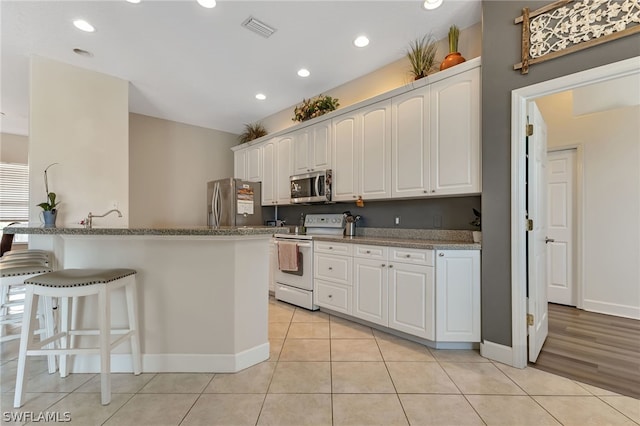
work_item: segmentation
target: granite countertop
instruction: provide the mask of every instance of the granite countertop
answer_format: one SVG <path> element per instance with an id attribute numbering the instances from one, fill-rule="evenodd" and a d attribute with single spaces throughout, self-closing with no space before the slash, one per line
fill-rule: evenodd
<path id="1" fill-rule="evenodd" d="M 244 227 L 221 227 L 217 228 L 204 226 L 192 227 L 141 228 L 94 228 L 90 229 L 82 227 L 55 227 L 33 226 L 13 226 L 4 228 L 3 232 L 9 234 L 53 235 L 110 235 L 114 236 L 137 235 L 176 236 L 244 236 L 271 235 L 275 233 L 275 228 L 266 226 Z M 280 228 L 278 232 L 282 233 L 283 232 Z"/>
<path id="2" fill-rule="evenodd" d="M 379 236 L 377 237 L 371 236 L 337 237 L 327 236 L 314 236 L 314 241 L 322 241 L 385 246 L 420 249 L 443 250 L 481 250 L 481 244 L 472 242 L 460 241 L 437 240 L 397 238 L 386 236 Z"/>

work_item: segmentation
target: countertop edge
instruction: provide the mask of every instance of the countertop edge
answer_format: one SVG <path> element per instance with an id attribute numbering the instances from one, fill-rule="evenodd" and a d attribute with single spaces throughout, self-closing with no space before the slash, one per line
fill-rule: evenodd
<path id="1" fill-rule="evenodd" d="M 275 233 L 275 228 L 271 227 L 248 227 L 210 228 L 206 227 L 162 228 L 94 228 L 90 229 L 84 228 L 48 227 L 6 227 L 3 232 L 9 234 L 48 235 L 58 235 L 97 236 L 101 235 L 120 236 L 136 236 L 134 235 L 162 236 L 258 236 L 262 235 L 269 236 Z"/>
<path id="2" fill-rule="evenodd" d="M 347 237 L 314 236 L 314 241 L 322 241 L 355 244 L 396 247 L 421 249 L 444 250 L 481 250 L 482 247 L 480 243 L 456 241 L 449 241 L 401 239 L 385 237 L 361 237 L 363 236 Z"/>

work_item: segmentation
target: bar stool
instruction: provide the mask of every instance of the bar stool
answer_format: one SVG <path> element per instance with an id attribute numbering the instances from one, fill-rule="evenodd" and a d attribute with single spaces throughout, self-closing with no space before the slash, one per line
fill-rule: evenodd
<path id="1" fill-rule="evenodd" d="M 26 290 L 22 330 L 18 359 L 14 404 L 14 408 L 21 408 L 25 391 L 24 383 L 28 368 L 27 357 L 37 355 L 60 355 L 60 377 L 67 377 L 67 355 L 92 354 L 100 354 L 101 400 L 103 405 L 109 405 L 111 398 L 110 356 L 112 349 L 130 339 L 134 374 L 141 374 L 141 361 L 139 341 L 135 270 L 131 269 L 63 269 L 58 271 L 43 274 L 25 280 Z M 40 342 L 34 342 L 33 335 L 36 310 L 40 296 L 61 298 L 60 313 L 60 328 L 58 333 Z M 92 295 L 98 295 L 98 311 L 99 329 L 76 329 L 75 324 L 70 328 L 69 307 L 69 300 Z M 111 292 L 122 287 L 125 289 L 127 307 L 128 329 L 111 329 Z M 77 335 L 99 335 L 98 347 L 84 348 L 69 347 L 69 337 Z M 60 348 L 42 349 L 52 341 L 60 341 Z M 116 334 L 120 336 L 111 342 L 111 337 Z"/>

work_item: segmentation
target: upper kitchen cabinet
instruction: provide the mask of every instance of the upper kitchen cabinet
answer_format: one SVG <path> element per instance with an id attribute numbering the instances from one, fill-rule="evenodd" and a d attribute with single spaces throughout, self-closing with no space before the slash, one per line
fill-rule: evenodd
<path id="1" fill-rule="evenodd" d="M 262 145 L 262 205 L 266 206 L 271 205 L 283 205 L 290 204 L 290 189 L 292 137 L 288 136 L 284 136 L 279 138 L 273 138 Z"/>
<path id="2" fill-rule="evenodd" d="M 480 68 L 474 68 L 465 72 L 437 82 L 431 85 L 430 131 L 431 147 L 431 192 L 438 195 L 481 193 L 480 159 Z"/>
<path id="3" fill-rule="evenodd" d="M 293 132 L 293 174 L 302 174 L 310 172 L 331 169 L 331 120 L 326 120 Z"/>
<path id="4" fill-rule="evenodd" d="M 333 119 L 332 163 L 333 167 L 333 201 L 347 201 L 356 199 L 360 197 L 364 199 L 383 199 L 391 197 L 391 105 L 390 101 L 386 100 L 357 110 L 351 113 Z"/>
<path id="5" fill-rule="evenodd" d="M 431 192 L 430 179 L 430 138 L 429 129 L 430 87 L 426 86 L 392 98 L 392 136 L 391 140 L 392 150 L 392 197 L 412 197 L 425 196 Z"/>
<path id="6" fill-rule="evenodd" d="M 247 169 L 246 165 L 247 157 L 247 149 L 243 148 L 235 151 L 234 154 L 234 177 L 239 179 L 246 180 L 247 178 Z"/>
<path id="7" fill-rule="evenodd" d="M 262 182 L 262 145 L 250 146 L 252 147 L 247 148 L 246 159 L 246 180 L 254 182 Z"/>

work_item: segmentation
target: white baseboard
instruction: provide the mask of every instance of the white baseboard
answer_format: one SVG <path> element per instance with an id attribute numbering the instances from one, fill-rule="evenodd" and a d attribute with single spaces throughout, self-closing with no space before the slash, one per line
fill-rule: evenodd
<path id="1" fill-rule="evenodd" d="M 270 343 L 266 343 L 236 354 L 223 355 L 213 354 L 142 354 L 142 373 L 182 372 L 187 373 L 230 373 L 237 372 L 270 358 Z M 74 373 L 99 373 L 99 355 L 79 355 L 72 358 L 70 371 Z M 133 368 L 130 354 L 111 354 L 111 373 L 133 373 Z"/>
<path id="2" fill-rule="evenodd" d="M 587 311 L 622 317 L 634 319 L 640 319 L 640 307 L 636 306 L 625 305 L 585 299 L 581 308 Z"/>
<path id="3" fill-rule="evenodd" d="M 480 345 L 480 353 L 483 357 L 509 365 L 513 366 L 513 348 L 511 347 L 484 340 Z"/>

